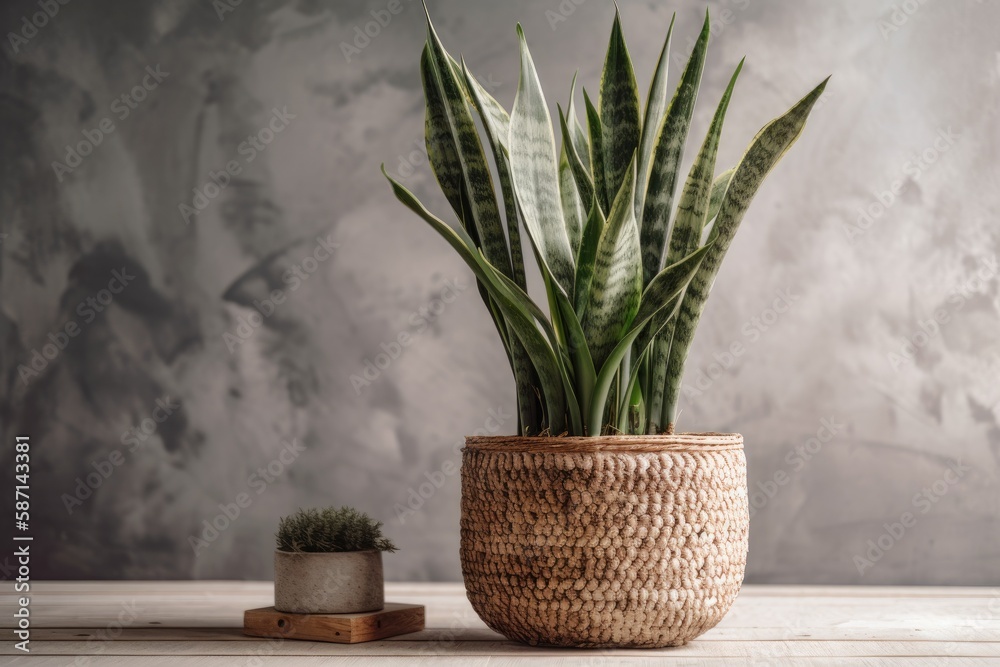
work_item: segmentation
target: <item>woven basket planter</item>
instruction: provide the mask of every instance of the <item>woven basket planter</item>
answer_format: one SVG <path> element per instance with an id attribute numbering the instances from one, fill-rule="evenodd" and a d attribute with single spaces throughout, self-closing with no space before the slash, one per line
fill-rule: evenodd
<path id="1" fill-rule="evenodd" d="M 578 438 L 469 437 L 462 455 L 461 560 L 467 594 L 477 613 L 489 627 L 511 639 L 533 645 L 572 647 L 662 647 L 682 645 L 716 625 L 729 610 L 741 587 L 746 562 L 749 524 L 745 458 L 740 434 L 684 434 L 680 435 Z"/>

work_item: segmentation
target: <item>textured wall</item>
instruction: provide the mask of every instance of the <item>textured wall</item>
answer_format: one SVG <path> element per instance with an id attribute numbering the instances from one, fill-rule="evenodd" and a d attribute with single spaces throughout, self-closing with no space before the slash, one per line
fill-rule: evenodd
<path id="1" fill-rule="evenodd" d="M 271 2 L 75 0 L 33 33 L 23 21 L 39 10 L 34 1 L 5 2 L 0 15 L 4 37 L 0 93 L 0 417 L 4 444 L 17 432 L 33 436 L 34 577 L 268 578 L 276 518 L 301 506 L 351 503 L 383 518 L 402 550 L 386 560 L 393 579 L 458 579 L 458 513 L 457 444 L 466 432 L 515 429 L 512 383 L 501 348 L 467 270 L 440 239 L 394 201 L 377 168 L 382 161 L 434 209 L 447 211 L 421 151 L 423 105 L 416 62 L 425 32 L 418 0 L 402 0 L 395 15 L 386 0 Z M 995 33 L 1000 4 L 970 0 L 904 3 L 909 15 L 889 0 L 820 1 L 713 0 L 716 28 L 695 129 L 700 134 L 734 64 L 748 55 L 725 128 L 720 165 L 733 164 L 758 128 L 831 72 L 833 79 L 803 138 L 758 195 L 721 272 L 689 362 L 681 426 L 686 429 L 745 433 L 753 499 L 749 581 L 994 584 L 1000 579 L 1000 381 L 997 250 L 1000 59 Z M 443 38 L 509 107 L 517 84 L 515 21 L 524 24 L 551 105 L 565 97 L 573 70 L 594 91 L 614 9 L 600 0 L 432 1 Z M 672 11 L 678 10 L 674 61 L 686 59 L 704 4 L 619 1 L 642 87 L 646 85 Z M 411 342 L 378 375 L 364 366 L 405 331 Z M 358 38 L 374 12 L 387 24 L 368 42 Z M 14 467 L 6 444 L 0 462 L 7 483 Z M 422 505 L 400 518 L 394 506 Z M 205 520 L 229 527 L 206 533 Z"/>

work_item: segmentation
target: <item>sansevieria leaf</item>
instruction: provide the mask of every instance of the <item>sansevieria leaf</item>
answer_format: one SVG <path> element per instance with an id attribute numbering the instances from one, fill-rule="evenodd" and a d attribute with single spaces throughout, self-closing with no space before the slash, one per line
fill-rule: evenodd
<path id="1" fill-rule="evenodd" d="M 570 96 L 565 116 L 566 121 L 574 147 L 583 164 L 590 168 L 591 160 L 589 140 L 587 135 L 580 124 L 576 109 L 576 86 L 578 73 L 574 73 L 574 75 L 571 86 Z"/>
<path id="2" fill-rule="evenodd" d="M 674 19 L 669 24 L 643 108 L 617 5 L 596 98 L 583 91 L 580 118 L 576 110 L 577 75 L 573 75 L 568 106 L 558 108 L 558 128 L 554 124 L 523 32 L 518 25 L 520 68 L 516 97 L 509 113 L 470 72 L 465 60 L 457 61 L 446 52 L 428 16 L 428 38 L 419 63 L 426 102 L 425 130 L 429 162 L 442 191 L 461 223 L 452 227 L 428 211 L 407 189 L 389 177 L 397 198 L 443 236 L 472 270 L 517 380 L 518 434 L 547 436 L 657 433 L 674 429 L 680 383 L 691 340 L 719 266 L 751 200 L 766 175 L 799 134 L 823 84 L 784 115 L 763 128 L 736 167 L 713 177 L 724 118 L 742 62 L 724 94 L 685 180 L 677 182 L 703 73 L 711 30 L 708 17 L 672 92 L 667 78 Z M 522 223 L 545 290 L 545 312 L 528 295 L 522 243 Z M 483 150 L 488 140 L 493 159 Z"/>
<path id="3" fill-rule="evenodd" d="M 743 65 L 742 59 L 734 73 L 719 103 L 705 139 L 686 180 L 670 235 L 666 261 L 669 266 L 701 246 L 701 238 L 709 210 L 713 184 L 713 178 L 720 137 L 727 109 L 735 84 Z M 664 398 L 669 350 L 672 344 L 674 322 L 665 327 L 654 345 L 653 360 L 651 367 L 652 377 L 648 407 L 650 411 L 649 426 L 657 431 L 665 429 Z"/>
<path id="4" fill-rule="evenodd" d="M 523 290 L 527 289 L 515 196 L 510 176 L 510 167 L 500 142 L 508 137 L 509 129 L 509 117 L 506 111 L 479 83 L 470 73 L 463 59 L 461 64 L 452 62 L 453 68 L 460 68 L 470 98 L 478 111 L 494 156 L 502 192 L 507 225 L 513 281 Z M 508 353 L 515 379 L 521 434 L 536 434 L 540 431 L 542 417 L 538 394 L 538 377 L 527 353 L 520 341 L 511 330 L 506 337 L 508 341 Z M 495 320 L 499 309 L 495 303 L 489 303 Z"/>
<path id="5" fill-rule="evenodd" d="M 714 221 L 717 216 L 729 184 L 735 169 L 732 168 L 718 175 L 713 183 L 710 198 L 708 212 L 706 218 L 708 222 L 702 233 L 702 243 L 704 243 L 710 235 Z"/>
<path id="6" fill-rule="evenodd" d="M 560 193 L 563 212 L 573 258 L 578 255 L 581 238 L 587 215 L 581 196 L 577 186 L 577 181 L 570 163 L 569 152 L 576 154 L 572 144 L 564 142 L 561 149 L 559 163 Z"/>
<path id="7" fill-rule="evenodd" d="M 673 309 L 682 291 L 687 287 L 712 244 L 708 244 L 676 264 L 662 270 L 650 283 L 643 292 L 639 310 L 619 342 L 608 356 L 597 375 L 591 407 L 587 420 L 588 435 L 601 435 L 603 417 L 611 385 L 622 361 L 637 337 L 651 321 L 664 308 Z"/>
<path id="8" fill-rule="evenodd" d="M 501 146 L 509 135 L 509 115 L 503 107 L 478 81 L 468 70 L 463 59 L 461 66 L 469 93 L 480 115 L 493 153 L 502 190 L 510 251 L 514 280 L 523 291 L 527 289 L 515 196 L 511 179 L 509 162 Z"/>
<path id="9" fill-rule="evenodd" d="M 658 133 L 649 175 L 642 219 L 641 240 L 643 252 L 644 284 L 648 283 L 658 272 L 662 264 L 668 227 L 671 215 L 677 178 L 703 70 L 710 31 L 709 19 L 706 12 L 704 27 L 694 47 L 674 96 L 669 106 Z"/>
<path id="10" fill-rule="evenodd" d="M 511 119 L 508 145 L 514 186 L 525 226 L 559 286 L 572 299 L 575 279 L 574 258 L 566 228 L 561 204 L 555 142 L 549 112 L 523 32 L 519 25 L 517 29 L 521 53 L 521 72 Z"/>
<path id="11" fill-rule="evenodd" d="M 736 168 L 732 168 L 718 175 L 712 185 L 708 211 L 706 218 L 708 221 L 712 221 L 718 213 L 735 169 Z"/>
<path id="12" fill-rule="evenodd" d="M 611 192 L 606 176 L 604 137 L 604 130 L 598 111 L 591 101 L 585 87 L 583 91 L 590 143 L 591 161 L 591 173 L 593 177 L 595 195 L 603 213 L 607 216 L 615 193 Z"/>
<path id="13" fill-rule="evenodd" d="M 567 118 L 558 107 L 563 153 L 566 158 L 576 185 L 578 194 L 585 211 L 589 211 L 594 199 L 594 186 L 588 167 L 583 161 L 572 138 Z M 579 254 L 579 247 L 574 250 Z"/>
<path id="14" fill-rule="evenodd" d="M 642 290 L 642 272 L 638 230 L 635 221 L 633 204 L 635 177 L 634 156 L 600 238 L 587 304 L 582 320 L 582 326 L 596 367 L 601 367 L 637 311 Z"/>
<path id="15" fill-rule="evenodd" d="M 613 199 L 626 178 L 629 169 L 636 169 L 632 162 L 639 144 L 641 123 L 639 95 L 632 63 L 623 35 L 620 17 L 616 7 L 616 13 L 601 79 L 599 100 L 600 118 L 604 129 L 603 141 L 606 187 L 609 201 Z"/>
<path id="16" fill-rule="evenodd" d="M 584 230 L 578 260 L 576 279 L 575 300 L 575 307 L 578 317 L 583 319 L 590 296 L 590 290 L 594 272 L 599 243 L 605 226 L 605 218 L 595 198 L 594 200 Z"/>
<path id="17" fill-rule="evenodd" d="M 643 207 L 646 195 L 650 165 L 655 144 L 667 108 L 669 57 L 671 37 L 676 15 L 673 14 L 654 74 L 650 86 L 645 109 L 637 161 L 636 218 L 641 230 Z"/>
<path id="18" fill-rule="evenodd" d="M 685 294 L 675 327 L 668 368 L 666 402 L 668 430 L 674 422 L 682 372 L 696 327 L 722 261 L 753 198 L 766 176 L 800 135 L 811 110 L 825 88 L 828 78 L 813 90 L 782 116 L 770 122 L 758 133 L 733 173 L 710 237 L 711 247 Z"/>
<path id="19" fill-rule="evenodd" d="M 440 187 L 459 219 L 463 219 L 464 215 L 461 190 L 463 178 L 461 166 L 446 109 L 434 72 L 429 45 L 425 45 L 421 57 L 421 77 L 425 98 L 425 143 L 430 165 Z"/>
<path id="20" fill-rule="evenodd" d="M 389 176 L 383 166 L 382 170 L 400 201 L 432 226 L 459 254 L 487 290 L 527 351 L 538 373 L 549 421 L 548 426 L 553 434 L 559 434 L 565 431 L 566 402 L 562 376 L 556 353 L 534 323 L 529 311 L 519 302 L 510 286 L 515 284 L 493 268 L 475 249 L 472 240 L 464 230 L 452 228 L 429 212 L 410 191 Z"/>
<path id="21" fill-rule="evenodd" d="M 683 190 L 670 236 L 666 262 L 668 266 L 694 250 L 700 245 L 701 234 L 707 219 L 712 191 L 714 173 L 720 137 L 730 99 L 736 82 L 743 65 L 742 59 L 730 80 L 729 84 L 720 101 L 702 146 L 691 168 Z"/>
<path id="22" fill-rule="evenodd" d="M 452 135 L 460 173 L 469 198 L 470 209 L 478 234 L 478 240 L 488 260 L 508 276 L 512 275 L 511 261 L 492 178 L 483 148 L 466 97 L 465 85 L 452 65 L 452 60 L 445 50 L 439 39 L 428 14 L 427 18 L 428 30 L 427 50 L 429 54 L 429 71 L 438 88 L 437 100 L 445 107 L 442 117 L 446 119 Z"/>

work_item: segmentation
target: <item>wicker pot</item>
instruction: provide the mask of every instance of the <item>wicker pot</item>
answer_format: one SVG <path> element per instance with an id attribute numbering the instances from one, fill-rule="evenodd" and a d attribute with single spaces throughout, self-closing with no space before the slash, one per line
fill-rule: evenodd
<path id="1" fill-rule="evenodd" d="M 662 647 L 682 645 L 716 625 L 732 606 L 743 580 L 748 544 L 748 500 L 742 435 L 684 434 L 680 435 L 580 438 L 467 437 L 462 466 L 461 561 L 467 594 L 475 610 L 488 626 L 510 639 L 533 645 L 572 647 Z"/>

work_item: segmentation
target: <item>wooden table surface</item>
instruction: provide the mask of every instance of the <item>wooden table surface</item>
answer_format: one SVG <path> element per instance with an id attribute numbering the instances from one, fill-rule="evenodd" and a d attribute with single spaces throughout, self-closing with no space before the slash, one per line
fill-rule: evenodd
<path id="1" fill-rule="evenodd" d="M 899 587 L 745 586 L 732 610 L 720 625 L 685 647 L 663 650 L 562 650 L 534 648 L 510 642 L 486 628 L 473 611 L 460 584 L 387 583 L 387 601 L 426 604 L 427 630 L 383 641 L 352 645 L 248 638 L 241 634 L 243 610 L 273 604 L 271 582 L 32 582 L 30 656 L 15 650 L 12 629 L 16 595 L 7 581 L 0 592 L 0 621 L 5 639 L 0 648 L 0 665 L 58 666 L 144 665 L 257 666 L 324 665 L 385 666 L 424 665 L 465 667 L 539 665 L 555 666 L 660 665 L 1000 665 L 1000 589 L 976 588 Z"/>

